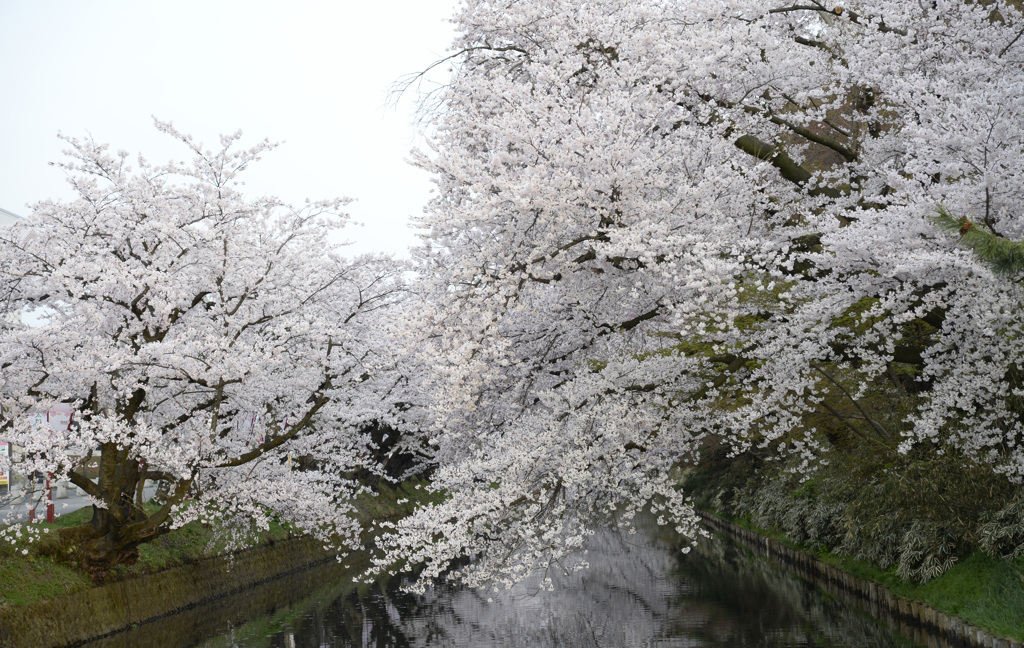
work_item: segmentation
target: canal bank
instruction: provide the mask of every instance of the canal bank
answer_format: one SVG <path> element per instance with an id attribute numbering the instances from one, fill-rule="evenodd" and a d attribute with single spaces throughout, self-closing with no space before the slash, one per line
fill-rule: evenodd
<path id="1" fill-rule="evenodd" d="M 910 648 L 910 643 L 869 617 L 829 596 L 769 561 L 752 557 L 747 549 L 724 538 L 702 543 L 685 555 L 680 549 L 690 543 L 648 516 L 636 519 L 636 534 L 620 528 L 598 528 L 586 543 L 588 569 L 534 574 L 508 590 L 484 592 L 448 581 L 438 581 L 423 595 L 401 591 L 410 579 L 400 576 L 357 586 L 341 564 L 330 562 L 86 645 L 81 648 L 168 648 L 174 646 L 213 648 L 277 648 L 293 646 L 448 648 L 593 648 L 598 645 L 619 648 L 695 648 L 808 648 Z M 545 577 L 550 578 L 550 588 L 542 587 Z"/>
<path id="2" fill-rule="evenodd" d="M 0 645 L 4 648 L 33 648 L 74 645 L 163 619 L 182 618 L 181 611 L 210 607 L 210 602 L 241 592 L 324 563 L 336 563 L 337 549 L 325 549 L 323 543 L 306 537 L 293 535 L 293 530 L 272 523 L 270 529 L 253 535 L 250 548 L 226 554 L 214 531 L 194 521 L 140 547 L 141 558 L 135 566 L 115 570 L 108 582 L 96 585 L 72 566 L 59 564 L 39 551 L 45 542 L 29 542 L 22 538 L 15 546 L 0 542 Z M 393 489 L 381 483 L 374 494 L 364 493 L 354 502 L 356 519 L 369 526 L 375 521 L 394 520 L 408 514 L 417 504 L 432 497 L 416 488 L 422 483 L 414 478 Z M 34 528 L 54 533 L 61 527 L 87 522 L 89 513 L 84 510 Z M 353 552 L 343 561 L 359 574 L 368 566 L 363 552 Z M 366 544 L 372 543 L 372 533 L 363 537 Z"/>
<path id="3" fill-rule="evenodd" d="M 1021 643 L 1008 638 L 996 636 L 961 619 L 938 610 L 922 602 L 898 596 L 879 583 L 853 575 L 817 558 L 729 521 L 704 512 L 704 522 L 712 530 L 736 541 L 815 585 L 829 595 L 870 615 L 917 643 L 933 648 L 1024 648 Z"/>
<path id="4" fill-rule="evenodd" d="M 308 538 L 295 538 L 203 560 L 135 578 L 126 579 L 24 606 L 0 608 L 0 646 L 12 648 L 57 648 L 76 645 L 160 619 L 310 567 L 335 559 L 336 553 L 324 550 L 322 543 Z"/>
<path id="5" fill-rule="evenodd" d="M 0 646 L 72 646 L 106 636 L 88 647 L 199 645 L 199 641 L 218 634 L 226 625 L 234 638 L 239 622 L 293 605 L 290 601 L 306 589 L 309 574 L 331 570 L 326 582 L 351 584 L 351 576 L 362 571 L 354 555 L 344 561 L 353 568 L 347 571 L 318 543 L 305 539 L 294 539 L 267 544 L 226 557 L 206 559 L 29 605 L 0 609 Z M 988 634 L 956 618 L 909 599 L 897 597 L 879 584 L 852 576 L 821 560 L 724 520 L 706 516 L 708 526 L 828 593 L 826 599 L 872 616 L 922 645 L 1009 648 L 1021 645 Z M 800 599 L 799 593 L 781 596 L 764 586 L 751 586 L 749 574 L 738 579 L 728 605 L 722 606 L 722 593 L 709 591 L 723 581 L 720 556 L 692 554 L 683 574 L 685 581 L 669 599 L 678 598 L 684 602 L 672 613 L 666 602 L 655 618 L 672 618 L 672 632 L 708 633 L 705 617 L 720 620 L 731 614 L 735 621 L 759 619 L 744 631 L 759 636 L 777 620 L 793 614 L 779 601 Z M 577 592 L 595 592 L 595 577 L 606 580 L 604 592 L 621 592 L 624 578 L 637 580 L 628 587 L 630 597 L 646 600 L 644 610 L 657 609 L 664 586 L 651 587 L 648 575 L 682 569 L 669 564 L 680 554 L 673 541 L 640 561 L 620 563 L 623 538 L 609 537 L 591 551 L 590 560 L 610 573 L 600 577 L 599 570 L 587 570 L 560 584 L 559 590 L 571 594 L 566 601 L 578 601 Z M 596 609 L 589 614 L 552 612 L 546 632 L 567 632 L 576 626 L 592 628 L 610 618 L 608 609 Z M 502 605 L 523 606 L 514 598 L 495 607 L 481 604 L 475 592 L 451 594 L 466 618 L 477 620 L 493 617 Z M 399 607 L 403 621 L 422 617 L 423 602 L 410 600 L 398 605 L 399 595 L 393 592 L 373 621 L 380 633 L 382 620 Z M 827 634 L 830 638 L 855 636 L 848 619 Z M 803 620 L 771 630 L 775 633 L 801 633 L 808 623 Z M 517 636 L 533 628 L 536 610 L 518 611 L 531 622 L 515 628 Z M 804 601 L 818 616 L 822 598 L 816 592 Z M 611 627 L 638 627 L 635 615 L 618 619 Z M 742 632 L 731 629 L 723 645 L 738 646 Z M 760 569 L 779 574 L 776 581 L 800 582 L 764 566 Z M 877 643 L 819 643 L 814 645 L 864 646 Z M 451 633 L 470 633 L 467 629 L 446 622 Z M 345 612 L 345 628 L 360 626 L 362 622 L 353 625 L 351 612 Z M 706 597 L 689 601 L 689 593 L 703 589 Z M 733 562 L 738 565 L 746 550 L 736 548 Z M 552 610 L 564 609 L 569 603 L 549 604 Z M 699 579 L 713 564 L 718 571 Z M 524 598 L 532 600 L 535 592 L 531 589 Z M 655 619 L 645 623 L 655 628 Z"/>

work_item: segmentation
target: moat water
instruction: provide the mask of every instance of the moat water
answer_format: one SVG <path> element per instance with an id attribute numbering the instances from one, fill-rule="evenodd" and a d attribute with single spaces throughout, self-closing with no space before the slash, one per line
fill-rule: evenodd
<path id="1" fill-rule="evenodd" d="M 401 581 L 356 588 L 343 566 L 332 563 L 300 572 L 126 632 L 86 644 L 90 648 L 133 648 L 191 646 L 211 648 L 400 647 L 533 648 L 802 647 L 867 648 L 914 645 L 881 625 L 728 541 L 717 538 L 703 541 L 698 549 L 683 555 L 677 537 L 649 524 L 642 534 L 631 535 L 609 530 L 594 535 L 588 549 L 589 569 L 555 579 L 555 591 L 539 591 L 532 581 L 498 594 L 439 584 L 423 596 L 401 592 Z"/>

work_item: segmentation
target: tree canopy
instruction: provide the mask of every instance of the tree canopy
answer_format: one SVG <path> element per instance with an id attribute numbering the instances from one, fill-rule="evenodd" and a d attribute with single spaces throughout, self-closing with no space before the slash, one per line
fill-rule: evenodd
<path id="1" fill-rule="evenodd" d="M 99 504 L 90 537 L 128 551 L 146 534 L 207 514 L 257 521 L 281 513 L 319 536 L 355 537 L 345 504 L 358 487 L 348 476 L 368 442 L 360 425 L 391 416 L 404 425 L 403 446 L 426 454 L 443 501 L 423 506 L 380 539 L 379 569 L 421 568 L 420 583 L 446 572 L 473 585 L 510 584 L 533 570 L 583 566 L 580 548 L 597 524 L 630 522 L 646 506 L 694 539 L 700 534 L 698 516 L 679 484 L 680 473 L 712 453 L 776 460 L 802 479 L 838 451 L 955 453 L 1016 484 L 1024 477 L 1020 196 L 1024 194 L 1024 18 L 1016 2 L 862 0 L 856 3 L 664 0 L 464 0 L 457 15 L 450 83 L 430 99 L 429 146 L 414 162 L 434 175 L 438 191 L 418 223 L 424 243 L 414 251 L 415 289 L 407 292 L 396 265 L 380 258 L 343 260 L 329 241 L 342 200 L 290 208 L 273 199 L 243 200 L 234 177 L 266 149 L 207 151 L 163 124 L 194 153 L 194 164 L 128 169 L 125 156 L 72 139 L 71 175 L 79 200 L 38 205 L 30 223 L 0 235 L 0 289 L 8 313 L 0 338 L 4 405 L 19 413 L 70 400 L 79 404 L 81 437 L 56 442 L 22 421 L 3 431 L 28 449 L 35 467 L 69 473 Z M 160 476 L 174 484 L 170 503 L 153 515 L 134 505 L 142 481 Z M 78 470 L 75 449 L 101 449 L 101 475 L 95 482 Z M 866 403 L 884 390 L 901 406 L 881 413 Z M 19 320 L 24 307 L 42 308 L 43 327 L 27 327 Z"/>
<path id="2" fill-rule="evenodd" d="M 25 449 L 24 471 L 48 471 L 67 478 L 95 501 L 92 524 L 66 532 L 64 542 L 84 566 L 100 576 L 117 563 L 134 561 L 138 545 L 192 519 L 210 520 L 239 536 L 277 516 L 326 541 L 356 543 L 358 528 L 348 515 L 358 485 L 347 473 L 367 463 L 365 424 L 381 418 L 382 382 L 392 361 L 379 313 L 403 292 L 397 265 L 383 258 L 343 258 L 335 234 L 345 222 L 344 199 L 311 202 L 295 208 L 270 197 L 247 201 L 239 192 L 239 175 L 271 147 L 267 142 L 238 151 L 236 135 L 222 138 L 220 149 L 209 150 L 164 122 L 157 128 L 184 143 L 194 160 L 154 167 L 141 158 L 133 170 L 125 152 L 111 154 L 105 145 L 70 138 L 66 169 L 78 197 L 73 201 L 38 203 L 29 220 L 0 233 L 0 299 L 6 315 L 0 334 L 0 392 L 6 417 L 2 436 Z M 34 423 L 32 415 L 62 402 L 74 404 L 73 427 L 62 434 Z M 167 484 L 167 500 L 156 512 L 143 507 L 144 484 L 158 480 Z M 88 461 L 98 457 L 98 474 L 87 474 Z"/>
<path id="3" fill-rule="evenodd" d="M 908 449 L 921 442 L 962 452 L 1016 481 L 1024 475 L 1021 430 L 1021 294 L 1012 274 L 996 274 L 932 221 L 939 205 L 1000 240 L 1020 238 L 1024 159 L 1024 21 L 1015 3 L 945 1 L 912 3 L 877 0 L 852 3 L 733 1 L 467 1 L 457 16 L 451 83 L 435 96 L 431 147 L 417 162 L 436 175 L 438 192 L 422 222 L 427 244 L 419 251 L 423 280 L 438 304 L 430 343 L 438 363 L 433 391 L 436 485 L 451 497 L 397 524 L 381 563 L 426 564 L 425 577 L 440 574 L 469 554 L 479 558 L 456 573 L 475 585 L 515 580 L 530 569 L 570 566 L 569 557 L 600 519 L 626 520 L 650 502 L 685 532 L 695 534 L 695 514 L 675 487 L 674 468 L 693 464 L 710 448 L 778 456 L 808 472 L 835 442 L 809 420 L 822 413 L 835 419 L 854 443 Z M 908 418 L 894 425 L 860 407 L 866 391 L 880 379 L 919 395 Z"/>

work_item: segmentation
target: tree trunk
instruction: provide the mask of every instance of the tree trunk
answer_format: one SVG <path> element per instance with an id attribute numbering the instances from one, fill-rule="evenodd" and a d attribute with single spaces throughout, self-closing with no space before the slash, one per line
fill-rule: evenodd
<path id="1" fill-rule="evenodd" d="M 65 562 L 74 564 L 89 574 L 95 582 L 105 581 L 111 570 L 120 565 L 130 566 L 136 563 L 139 557 L 139 545 L 148 542 L 165 533 L 166 529 L 142 529 L 130 518 L 124 522 L 119 522 L 108 510 L 93 507 L 93 518 L 88 523 L 60 530 L 58 534 L 40 547 L 40 553 L 53 556 Z"/>

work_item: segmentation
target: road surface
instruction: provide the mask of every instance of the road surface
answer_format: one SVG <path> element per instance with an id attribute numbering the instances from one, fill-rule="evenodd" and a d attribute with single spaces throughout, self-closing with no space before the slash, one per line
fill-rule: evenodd
<path id="1" fill-rule="evenodd" d="M 29 495 L 32 495 L 31 502 L 35 505 L 36 519 L 45 518 L 46 512 L 45 496 L 43 501 L 39 502 L 43 489 L 42 485 L 36 484 L 34 493 L 27 492 L 28 484 L 23 482 L 14 485 L 13 490 L 10 494 L 0 494 L 0 526 L 17 522 L 24 522 L 28 520 L 29 502 Z M 57 489 L 53 489 L 55 499 L 53 500 L 56 516 L 66 514 L 91 505 L 89 498 L 78 494 L 78 490 L 71 486 L 67 491 L 67 499 L 56 499 Z M 144 492 L 146 501 L 152 498 L 156 490 L 155 483 L 147 486 Z"/>

